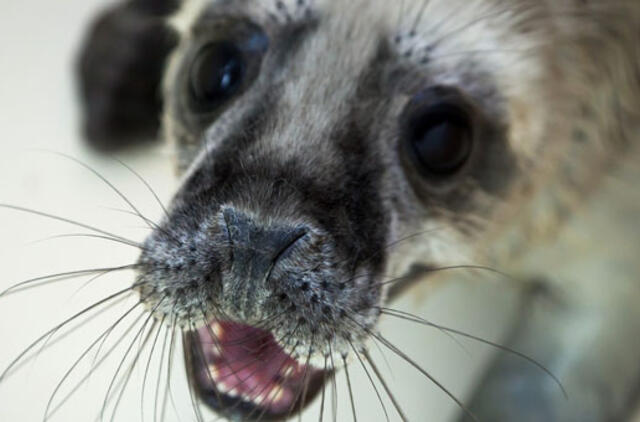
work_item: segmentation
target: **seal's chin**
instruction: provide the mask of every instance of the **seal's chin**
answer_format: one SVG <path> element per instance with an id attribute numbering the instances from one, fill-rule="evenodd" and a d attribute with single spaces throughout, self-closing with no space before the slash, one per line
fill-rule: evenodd
<path id="1" fill-rule="evenodd" d="M 300 361 L 286 352 L 276 341 L 272 333 L 248 325 L 227 321 L 213 321 L 189 336 L 186 354 L 188 371 L 192 385 L 202 401 L 222 415 L 243 420 L 282 420 L 304 408 L 317 394 L 332 374 L 312 367 L 308 361 Z"/>

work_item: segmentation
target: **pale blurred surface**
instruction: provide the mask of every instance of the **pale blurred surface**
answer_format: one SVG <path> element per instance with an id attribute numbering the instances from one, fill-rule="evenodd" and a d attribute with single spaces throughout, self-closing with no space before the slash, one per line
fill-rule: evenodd
<path id="1" fill-rule="evenodd" d="M 140 219 L 109 208 L 126 209 L 126 205 L 104 183 L 78 164 L 40 149 L 70 154 L 93 166 L 124 192 L 149 218 L 159 218 L 162 212 L 151 195 L 134 175 L 112 159 L 87 150 L 79 137 L 76 97 L 73 87 L 72 60 L 89 19 L 107 2 L 96 0 L 41 1 L 32 0 L 4 0 L 0 6 L 0 160 L 0 202 L 28 207 L 88 223 L 139 241 L 148 233 Z M 135 248 L 95 239 L 61 238 L 36 242 L 52 236 L 87 232 L 73 226 L 0 208 L 0 290 L 28 278 L 59 272 L 132 264 L 138 255 Z M 132 272 L 104 276 L 83 287 L 89 278 L 61 282 L 0 299 L 0 364 L 1 369 L 44 332 L 90 304 L 131 284 Z M 112 309 L 86 327 L 48 349 L 0 385 L 0 421 L 41 421 L 50 396 L 76 359 L 112 323 L 136 302 L 134 297 L 125 304 Z M 461 399 L 465 397 L 492 351 L 484 346 L 460 339 L 464 348 L 440 332 L 401 322 L 384 321 L 382 331 Z M 434 292 L 426 305 L 418 306 L 410 297 L 393 306 L 488 339 L 500 340 L 509 306 L 496 306 L 495 290 L 476 285 L 453 285 Z M 405 363 L 387 353 L 388 367 L 374 346 L 375 359 L 412 421 L 450 421 L 457 412 L 456 405 L 440 390 Z M 62 421 L 90 421 L 99 416 L 110 381 L 129 343 L 125 344 L 101 370 L 97 371 L 52 419 Z M 134 151 L 119 156 L 146 179 L 166 202 L 175 188 L 169 151 L 161 145 L 154 148 Z M 352 366 L 359 420 L 368 421 L 384 420 L 383 412 L 364 372 L 356 365 Z M 144 365 L 134 371 L 114 421 L 142 420 L 140 387 L 144 376 Z M 181 363 L 177 357 L 171 386 L 180 418 L 170 408 L 166 421 L 194 420 Z M 88 370 L 95 354 L 90 354 L 59 393 L 53 407 Z M 338 420 L 351 420 L 343 375 L 339 376 Z M 152 420 L 153 394 L 147 391 L 144 420 Z M 305 420 L 317 420 L 317 404 L 307 412 Z M 392 421 L 398 419 L 389 400 L 384 401 Z M 150 381 L 147 388 L 155 392 L 155 381 Z"/>

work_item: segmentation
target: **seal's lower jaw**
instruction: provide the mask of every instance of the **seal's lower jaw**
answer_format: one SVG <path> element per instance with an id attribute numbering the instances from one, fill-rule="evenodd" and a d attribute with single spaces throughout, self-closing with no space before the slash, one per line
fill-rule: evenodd
<path id="1" fill-rule="evenodd" d="M 298 360 L 288 354 L 276 341 L 271 333 L 251 326 L 233 322 L 215 321 L 189 335 L 185 352 L 188 373 L 193 387 L 200 399 L 218 413 L 232 419 L 247 420 L 282 420 L 301 411 L 319 392 L 323 385 L 330 377 L 331 373 L 314 368 L 305 361 Z"/>

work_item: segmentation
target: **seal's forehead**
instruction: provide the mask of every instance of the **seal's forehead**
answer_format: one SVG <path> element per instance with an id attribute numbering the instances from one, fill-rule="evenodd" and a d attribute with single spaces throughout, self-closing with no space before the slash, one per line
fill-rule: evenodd
<path id="1" fill-rule="evenodd" d="M 379 37 L 389 39 L 391 45 L 413 57 L 419 62 L 424 62 L 428 59 L 423 52 L 433 53 L 438 45 L 446 45 L 447 53 L 482 50 L 491 51 L 499 42 L 503 43 L 529 46 L 508 29 L 513 23 L 537 7 L 522 8 L 522 0 L 308 0 L 184 0 L 180 9 L 168 22 L 184 38 L 201 19 L 224 15 L 247 17 L 259 25 L 271 26 L 304 25 L 306 21 L 331 32 L 337 25 L 343 29 L 352 25 L 360 28 L 360 36 L 375 34 Z M 362 31 L 363 25 L 368 30 Z"/>
<path id="2" fill-rule="evenodd" d="M 370 26 L 393 36 L 404 27 L 415 24 L 415 18 L 432 0 L 347 0 L 185 0 L 180 9 L 169 21 L 170 25 L 179 33 L 185 35 L 200 19 L 210 15 L 228 15 L 245 16 L 260 24 L 291 25 L 319 22 L 329 27 L 336 21 L 344 25 L 353 20 L 366 21 Z M 446 2 L 464 2 L 468 0 L 446 0 Z"/>
<path id="3" fill-rule="evenodd" d="M 179 11 L 169 21 L 170 25 L 180 33 L 185 34 L 201 18 L 209 14 L 213 15 L 220 14 L 240 14 L 248 16 L 259 22 L 270 21 L 275 23 L 290 24 L 302 23 L 328 7 L 330 0 L 185 0 Z"/>

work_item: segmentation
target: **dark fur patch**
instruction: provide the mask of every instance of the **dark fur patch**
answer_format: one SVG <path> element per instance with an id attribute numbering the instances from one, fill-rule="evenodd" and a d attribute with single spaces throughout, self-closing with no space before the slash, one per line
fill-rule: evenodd
<path id="1" fill-rule="evenodd" d="M 78 62 L 79 88 L 84 107 L 84 131 L 87 138 L 94 147 L 109 150 L 129 145 L 144 140 L 155 139 L 159 129 L 162 106 L 160 87 L 166 59 L 176 44 L 176 37 L 164 25 L 162 18 L 174 10 L 177 5 L 175 0 L 136 0 L 121 4 L 104 12 L 92 26 Z"/>

